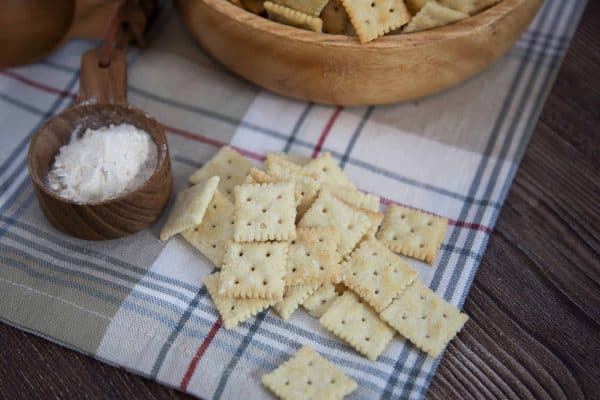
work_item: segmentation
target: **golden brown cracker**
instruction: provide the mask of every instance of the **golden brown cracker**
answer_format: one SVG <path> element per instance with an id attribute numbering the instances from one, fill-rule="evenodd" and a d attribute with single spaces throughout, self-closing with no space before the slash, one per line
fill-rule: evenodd
<path id="1" fill-rule="evenodd" d="M 287 260 L 288 244 L 284 242 L 266 242 L 264 243 L 232 243 L 225 254 L 219 282 L 219 295 L 240 298 L 257 298 L 279 300 L 283 297 L 285 268 Z"/>
<path id="2" fill-rule="evenodd" d="M 264 5 L 270 19 L 276 22 L 316 32 L 321 32 L 322 28 L 322 21 L 320 18 L 306 14 L 302 12 L 268 1 L 265 1 Z"/>
<path id="3" fill-rule="evenodd" d="M 403 1 L 404 0 L 374 0 L 370 1 L 364 0 L 340 0 L 345 9 L 361 43 L 366 43 L 404 25 L 410 20 L 411 16 Z"/>
<path id="4" fill-rule="evenodd" d="M 437 357 L 442 351 L 450 340 L 460 331 L 468 318 L 467 314 L 462 313 L 455 307 L 445 301 L 419 281 L 415 281 L 412 285 L 407 288 L 392 304 L 381 313 L 382 318 L 402 335 L 433 357 Z"/>
<path id="5" fill-rule="evenodd" d="M 377 234 L 377 238 L 388 246 L 393 251 L 400 254 L 422 260 L 430 264 L 434 262 L 441 244 L 445 236 L 448 224 L 448 220 L 444 218 L 435 216 L 427 213 L 395 205 L 390 205 L 387 210 L 382 225 Z"/>
<path id="6" fill-rule="evenodd" d="M 349 378 L 333 364 L 325 359 L 308 346 L 304 346 L 289 360 L 270 373 L 262 376 L 262 384 L 283 400 L 303 400 L 308 399 L 331 400 L 341 400 L 357 388 L 356 382 Z"/>

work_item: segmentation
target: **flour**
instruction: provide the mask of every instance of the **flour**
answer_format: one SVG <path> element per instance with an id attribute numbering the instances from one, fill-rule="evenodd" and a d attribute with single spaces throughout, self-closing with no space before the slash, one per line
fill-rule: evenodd
<path id="1" fill-rule="evenodd" d="M 148 133 L 129 124 L 121 124 L 101 128 L 96 130 L 88 129 L 80 139 L 74 131 L 70 142 L 59 150 L 48 176 L 49 187 L 59 196 L 79 202 L 96 202 L 111 199 L 135 190 L 144 184 L 147 179 L 154 173 L 157 165 L 157 147 Z"/>

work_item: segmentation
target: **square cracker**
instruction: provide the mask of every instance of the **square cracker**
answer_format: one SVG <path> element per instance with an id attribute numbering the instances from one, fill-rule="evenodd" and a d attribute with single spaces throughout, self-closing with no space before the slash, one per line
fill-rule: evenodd
<path id="1" fill-rule="evenodd" d="M 225 254 L 219 282 L 219 295 L 240 298 L 257 298 L 278 300 L 282 299 L 284 292 L 284 286 L 285 265 L 287 260 L 288 244 L 284 242 L 271 242 L 267 243 L 232 243 Z"/>
<path id="2" fill-rule="evenodd" d="M 366 43 L 402 26 L 410 20 L 411 16 L 403 1 L 404 0 L 374 0 L 370 1 L 364 0 L 340 0 L 346 11 L 361 43 Z"/>
<path id="3" fill-rule="evenodd" d="M 317 32 L 321 32 L 322 28 L 322 20 L 319 18 L 269 1 L 265 1 L 264 6 L 267 11 L 269 19 L 283 24 L 292 26 Z"/>
<path id="4" fill-rule="evenodd" d="M 401 292 L 417 278 L 417 272 L 408 265 L 403 259 L 392 252 L 383 244 L 373 238 L 369 238 L 362 242 L 359 246 L 342 265 L 343 273 L 343 283 L 355 292 L 378 312 L 382 312 Z"/>
<path id="5" fill-rule="evenodd" d="M 319 17 L 328 0 L 274 0 L 274 2 L 281 5 L 301 12 L 315 17 Z"/>
<path id="6" fill-rule="evenodd" d="M 376 312 L 370 307 L 362 302 L 355 294 L 350 291 L 346 291 L 337 299 L 333 303 L 327 310 L 320 319 L 320 323 L 335 335 L 349 344 L 356 350 L 371 360 L 376 360 L 394 336 L 394 330 L 381 320 Z"/>
<path id="7" fill-rule="evenodd" d="M 262 241 L 294 239 L 296 234 L 295 223 L 296 213 L 294 183 L 272 183 L 270 184 L 246 184 L 235 187 L 234 217 L 235 221 L 234 232 L 234 239 L 239 242 L 246 241 Z"/>
<path id="8" fill-rule="evenodd" d="M 277 160 L 270 159 L 272 160 L 268 164 L 268 170 L 267 174 L 274 179 L 281 182 L 293 182 L 295 185 L 295 190 L 297 205 L 297 213 L 300 217 L 308 209 L 318 194 L 320 187 L 320 183 L 314 178 L 287 161 Z"/>
<path id="9" fill-rule="evenodd" d="M 246 320 L 259 313 L 274 303 L 274 300 L 252 299 L 238 299 L 229 297 L 225 297 L 218 294 L 219 273 L 218 272 L 205 277 L 204 282 L 208 292 L 223 321 L 225 328 L 230 329 L 235 327 L 241 322 Z"/>
<path id="10" fill-rule="evenodd" d="M 209 259 L 210 259 L 217 268 L 221 267 L 223 260 L 223 256 L 229 244 L 233 239 L 233 225 L 234 227 L 233 213 L 234 207 L 232 202 L 219 191 L 217 190 L 206 212 L 202 223 L 194 228 L 183 232 L 183 237 Z"/>
<path id="11" fill-rule="evenodd" d="M 252 168 L 252 164 L 243 156 L 228 146 L 223 146 L 214 157 L 202 167 L 196 171 L 190 176 L 189 181 L 194 184 L 200 183 L 215 175 L 221 177 L 218 188 L 224 194 L 233 200 L 233 188 L 243 182 L 250 169 Z"/>
<path id="12" fill-rule="evenodd" d="M 468 17 L 469 15 L 444 6 L 434 1 L 430 1 L 425 4 L 406 26 L 403 30 L 404 33 L 418 32 L 439 27 L 453 23 Z"/>
<path id="13" fill-rule="evenodd" d="M 212 176 L 206 183 L 192 186 L 178 193 L 175 203 L 170 212 L 168 218 L 160 232 L 160 239 L 164 241 L 176 234 L 195 227 L 201 223 L 204 217 L 206 210 L 216 191 L 219 181 L 219 176 Z"/>
<path id="14" fill-rule="evenodd" d="M 336 228 L 340 234 L 339 254 L 342 257 L 351 252 L 359 241 L 368 230 L 371 225 L 370 219 L 363 213 L 349 206 L 326 191 L 321 191 L 318 197 L 300 220 L 299 227 L 317 227 L 332 226 Z"/>
<path id="15" fill-rule="evenodd" d="M 327 184 L 339 186 L 349 186 L 354 188 L 354 186 L 350 180 L 333 158 L 330 153 L 325 153 L 307 163 L 303 168 L 305 172 L 315 176 L 323 184 Z"/>
<path id="16" fill-rule="evenodd" d="M 311 295 L 317 290 L 320 284 L 301 284 L 303 285 L 287 286 L 285 289 L 283 299 L 274 305 L 273 307 L 283 319 L 287 320 L 300 305 Z"/>
<path id="17" fill-rule="evenodd" d="M 395 205 L 390 205 L 387 210 L 381 227 L 376 237 L 393 251 L 400 254 L 422 260 L 430 264 L 434 262 L 441 244 L 445 236 L 448 224 L 447 219 L 423 212 Z"/>
<path id="18" fill-rule="evenodd" d="M 302 303 L 302 305 L 308 312 L 312 316 L 316 318 L 320 318 L 334 301 L 338 298 L 339 294 L 337 293 L 335 285 L 331 283 L 325 283 L 319 288 Z"/>
<path id="19" fill-rule="evenodd" d="M 387 308 L 381 313 L 381 317 L 406 338 L 433 357 L 437 357 L 445 347 L 448 342 L 454 337 L 468 319 L 468 316 L 444 300 L 417 280 L 408 288 Z"/>
<path id="20" fill-rule="evenodd" d="M 337 250 L 340 237 L 338 231 L 330 226 L 325 227 L 297 228 L 296 239 L 290 242 L 289 247 L 285 279 L 286 285 L 297 285 L 305 283 L 316 283 L 333 282 L 338 281 L 341 277 L 341 271 L 339 263 L 339 254 Z"/>
<path id="21" fill-rule="evenodd" d="M 332 363 L 325 359 L 310 347 L 304 345 L 291 359 L 281 365 L 274 371 L 262 377 L 262 384 L 283 400 L 303 400 L 308 399 L 331 400 L 341 400 L 357 388 L 357 383 L 348 377 Z"/>

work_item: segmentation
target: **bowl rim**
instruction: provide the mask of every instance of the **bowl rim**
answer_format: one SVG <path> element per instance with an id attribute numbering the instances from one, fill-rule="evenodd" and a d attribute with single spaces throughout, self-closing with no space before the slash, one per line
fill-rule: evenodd
<path id="1" fill-rule="evenodd" d="M 488 27 L 515 9 L 527 2 L 527 0 L 502 0 L 481 12 L 452 24 L 429 30 L 406 34 L 400 34 L 386 35 L 364 44 L 360 43 L 355 36 L 319 33 L 290 26 L 275 22 L 251 12 L 226 0 L 188 0 L 192 1 L 201 1 L 233 22 L 244 25 L 267 34 L 278 36 L 284 39 L 319 45 L 347 47 L 366 50 L 375 49 L 386 49 L 413 48 L 419 46 L 437 44 L 442 41 L 456 39 L 454 38 L 470 35 L 475 31 Z"/>
<path id="2" fill-rule="evenodd" d="M 170 163 L 167 138 L 163 127 L 156 119 L 140 109 L 126 104 L 88 103 L 78 103 L 68 108 L 57 114 L 44 123 L 35 133 L 32 137 L 29 145 L 28 154 L 28 172 L 34 184 L 48 196 L 64 204 L 75 206 L 83 206 L 87 207 L 104 206 L 126 200 L 130 196 L 138 192 L 145 190 L 152 180 L 156 179 L 166 163 Z M 108 107 L 125 109 L 129 112 L 136 113 L 145 118 L 158 128 L 158 131 L 163 142 L 162 145 L 156 142 L 153 136 L 149 133 L 157 148 L 157 163 L 155 169 L 142 185 L 134 189 L 119 196 L 99 201 L 89 202 L 83 202 L 65 198 L 60 196 L 48 187 L 46 180 L 39 176 L 33 166 L 33 149 L 38 139 L 48 127 L 58 118 L 83 107 L 88 108 L 104 108 Z"/>

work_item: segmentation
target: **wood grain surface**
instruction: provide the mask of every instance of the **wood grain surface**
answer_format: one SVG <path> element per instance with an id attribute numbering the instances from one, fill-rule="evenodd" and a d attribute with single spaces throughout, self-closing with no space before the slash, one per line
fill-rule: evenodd
<path id="1" fill-rule="evenodd" d="M 434 399 L 515 398 L 600 399 L 600 49 L 600 2 L 591 0 L 543 112 L 491 239 L 465 306 L 471 318 L 460 335 L 450 346 L 431 384 L 428 397 Z M 0 398 L 19 399 L 75 398 L 88 399 L 109 398 L 186 399 L 190 397 L 119 369 L 114 368 L 16 329 L 0 324 Z"/>
<path id="2" fill-rule="evenodd" d="M 188 29 L 207 51 L 230 70 L 252 82 L 278 93 L 308 101 L 341 105 L 385 104 L 425 96 L 453 86 L 478 73 L 506 52 L 522 34 L 542 4 L 542 0 L 505 0 L 482 12 L 453 24 L 431 30 L 408 34 L 388 35 L 366 44 L 360 44 L 356 38 L 345 35 L 325 35 L 280 24 L 250 13 L 230 3 L 219 0 L 177 0 L 176 4 Z"/>

